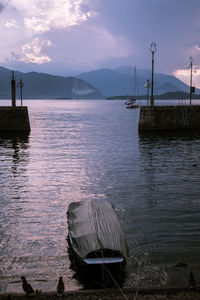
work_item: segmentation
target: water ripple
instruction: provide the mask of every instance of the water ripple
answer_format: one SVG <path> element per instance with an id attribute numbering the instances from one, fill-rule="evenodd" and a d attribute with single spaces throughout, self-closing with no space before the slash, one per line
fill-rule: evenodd
<path id="1" fill-rule="evenodd" d="M 26 275 L 36 289 L 49 290 L 56 286 L 58 277 L 62 275 L 67 285 L 67 289 L 78 289 L 83 286 L 74 278 L 74 272 L 70 267 L 70 261 L 68 256 L 66 211 L 69 203 L 90 198 L 110 200 L 116 207 L 126 233 L 130 251 L 125 286 L 142 286 L 183 285 L 187 282 L 188 270 L 182 271 L 182 277 L 171 267 L 181 260 L 187 263 L 198 278 L 200 238 L 200 202 L 199 198 L 200 164 L 200 147 L 199 138 L 175 137 L 139 137 L 137 130 L 139 110 L 125 110 L 123 101 L 39 101 L 25 101 L 28 106 L 32 130 L 29 136 L 0 136 L 0 208 L 1 212 L 0 231 L 1 256 L 0 261 L 0 292 L 9 291 L 21 291 L 20 275 Z"/>

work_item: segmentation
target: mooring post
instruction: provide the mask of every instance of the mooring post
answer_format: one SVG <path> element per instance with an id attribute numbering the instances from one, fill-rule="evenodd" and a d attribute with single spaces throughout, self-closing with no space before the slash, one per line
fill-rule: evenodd
<path id="1" fill-rule="evenodd" d="M 193 60 L 191 56 L 190 57 L 190 105 L 191 107 L 192 99 L 193 88 L 192 85 L 192 77 L 193 73 L 192 75 L 193 67 Z"/>
<path id="2" fill-rule="evenodd" d="M 22 105 L 22 89 L 24 85 L 22 80 L 21 78 L 19 84 L 20 89 L 20 93 L 21 103 L 21 107 Z"/>
<path id="3" fill-rule="evenodd" d="M 12 75 L 11 86 L 12 102 L 12 107 L 15 107 L 16 105 L 16 88 L 15 84 L 14 71 L 12 71 Z"/>
<path id="4" fill-rule="evenodd" d="M 149 106 L 149 89 L 151 85 L 149 80 L 149 78 L 144 86 L 144 88 L 147 88 L 147 106 Z"/>
<path id="5" fill-rule="evenodd" d="M 153 96 L 154 89 L 153 91 L 154 87 L 154 54 L 156 51 L 156 45 L 153 41 L 153 43 L 151 43 L 150 48 L 150 50 L 152 54 L 152 75 L 151 90 L 151 98 L 150 105 L 153 106 L 154 106 L 154 94 Z"/>

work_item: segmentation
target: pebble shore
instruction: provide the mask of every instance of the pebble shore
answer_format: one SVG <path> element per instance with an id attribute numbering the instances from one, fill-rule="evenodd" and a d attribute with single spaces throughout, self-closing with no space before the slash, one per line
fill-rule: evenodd
<path id="1" fill-rule="evenodd" d="M 59 296 L 54 292 L 47 293 L 43 293 L 36 295 L 27 296 L 24 294 L 0 294 L 0 300 L 15 300 L 24 299 L 51 300 L 56 299 L 79 300 L 125 300 L 123 299 L 130 300 L 147 300 L 145 299 L 152 300 L 160 299 L 165 300 L 165 299 L 184 300 L 196 300 L 200 299 L 200 288 L 191 289 L 185 288 L 174 288 L 170 289 L 159 289 L 147 290 L 125 289 L 122 291 L 115 289 L 88 290 L 83 290 L 71 292 L 65 292 L 63 296 Z"/>

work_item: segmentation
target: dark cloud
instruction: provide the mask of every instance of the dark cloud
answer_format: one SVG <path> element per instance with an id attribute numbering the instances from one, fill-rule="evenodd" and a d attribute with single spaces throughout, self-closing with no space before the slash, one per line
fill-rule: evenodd
<path id="1" fill-rule="evenodd" d="M 20 58 L 20 56 L 16 53 L 12 51 L 11 54 L 11 58 L 14 60 L 19 60 Z"/>
<path id="2" fill-rule="evenodd" d="M 5 5 L 0 2 L 0 14 L 2 12 L 6 5 Z"/>
<path id="3" fill-rule="evenodd" d="M 74 26 L 69 26 L 66 28 L 52 28 L 39 36 L 42 45 L 42 41 L 51 41 L 51 46 L 42 46 L 42 50 L 44 54 L 51 58 L 52 61 L 44 64 L 34 65 L 34 69 L 52 73 L 63 74 L 78 73 L 93 69 L 104 67 L 114 68 L 119 66 L 128 65 L 136 65 L 138 68 L 151 69 L 151 59 L 150 44 L 154 41 L 157 45 L 157 51 L 155 55 L 155 71 L 165 73 L 172 74 L 175 70 L 186 68 L 189 63 L 189 57 L 193 56 L 195 64 L 200 64 L 200 0 L 127 0 L 123 1 L 109 0 L 82 0 L 78 2 L 73 0 L 72 3 L 79 3 L 80 12 L 87 15 L 87 12 L 94 12 L 91 18 L 87 17 L 87 21 L 78 23 Z M 15 39 L 22 26 L 18 14 L 21 10 L 13 12 L 13 6 L 11 6 L 14 17 L 11 17 L 19 24 L 19 28 L 11 27 L 8 29 L 15 34 Z M 21 69 L 32 68 L 31 64 L 20 62 L 20 59 L 15 52 L 9 55 L 13 60 L 14 63 L 18 62 Z M 9 3 L 8 0 L 0 0 L 0 12 L 4 11 L 6 16 L 4 8 Z M 23 46 L 32 42 L 24 39 Z M 72 4 L 71 14 L 74 13 Z M 13 51 L 21 51 L 14 48 Z"/>
<path id="4" fill-rule="evenodd" d="M 124 37 L 131 43 L 133 50 L 132 57 L 130 56 L 129 63 L 135 64 L 137 61 L 138 67 L 145 68 L 150 66 L 150 54 L 149 47 L 152 41 L 156 42 L 157 46 L 156 61 L 156 72 L 172 73 L 175 69 L 183 68 L 187 63 L 188 57 L 192 55 L 196 62 L 200 61 L 200 51 L 195 48 L 199 44 L 200 22 L 200 0 L 169 0 L 165 1 L 157 0 L 130 0 L 122 1 L 110 0 L 108 1 L 99 1 L 97 6 L 99 26 L 103 24 L 104 27 L 115 36 L 119 35 Z M 128 56 L 123 60 L 128 62 Z"/>

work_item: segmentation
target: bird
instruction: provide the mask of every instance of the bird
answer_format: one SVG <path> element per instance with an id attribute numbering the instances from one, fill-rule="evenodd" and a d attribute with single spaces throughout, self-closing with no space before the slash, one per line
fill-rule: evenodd
<path id="1" fill-rule="evenodd" d="M 192 274 L 192 270 L 190 273 L 189 280 L 189 284 L 190 288 L 195 288 L 196 285 L 193 273 Z"/>
<path id="2" fill-rule="evenodd" d="M 188 267 L 188 263 L 182 262 L 177 263 L 174 267 L 175 268 L 181 269 L 184 268 Z"/>
<path id="3" fill-rule="evenodd" d="M 32 287 L 27 281 L 25 277 L 26 276 L 21 276 L 22 283 L 22 287 L 25 293 L 28 295 L 34 294 L 34 291 Z"/>
<path id="4" fill-rule="evenodd" d="M 63 295 L 64 293 L 65 288 L 63 280 L 63 279 L 60 275 L 59 280 L 57 287 L 57 294 L 59 295 Z"/>

